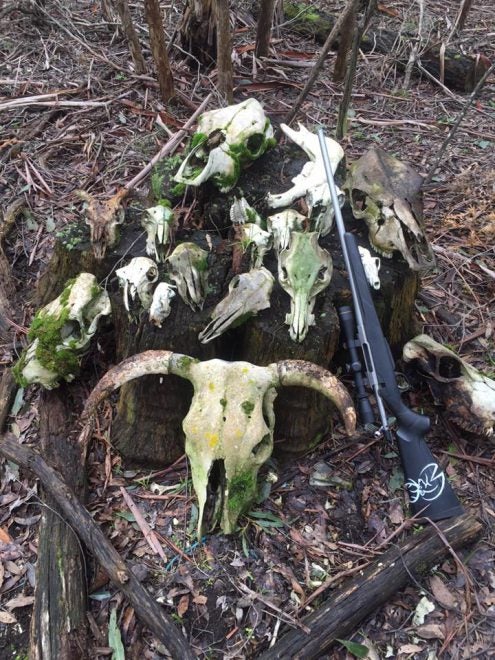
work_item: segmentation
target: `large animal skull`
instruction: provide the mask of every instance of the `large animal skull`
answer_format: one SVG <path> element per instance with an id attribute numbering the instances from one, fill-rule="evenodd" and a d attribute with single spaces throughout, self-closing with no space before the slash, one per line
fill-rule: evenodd
<path id="1" fill-rule="evenodd" d="M 164 320 L 170 315 L 171 309 L 171 302 L 175 295 L 175 287 L 165 282 L 160 282 L 154 290 L 151 304 L 149 312 L 149 321 L 161 329 Z"/>
<path id="2" fill-rule="evenodd" d="M 277 208 L 290 206 L 297 199 L 304 196 L 308 209 L 312 231 L 316 231 L 319 235 L 324 236 L 330 232 L 333 222 L 334 212 L 319 143 L 318 136 L 307 130 L 301 123 L 297 132 L 284 124 L 280 125 L 286 135 L 305 151 L 310 160 L 303 167 L 300 173 L 292 179 L 293 187 L 281 194 L 268 194 L 267 199 L 268 207 Z M 334 174 L 345 152 L 339 144 L 330 138 L 325 138 L 332 170 Z M 345 202 L 345 194 L 337 188 L 340 206 Z"/>
<path id="3" fill-rule="evenodd" d="M 229 290 L 227 296 L 217 304 L 211 315 L 212 320 L 199 335 L 200 343 L 207 343 L 220 335 L 229 328 L 240 324 L 253 315 L 270 306 L 270 297 L 274 282 L 274 277 L 266 268 L 262 267 L 257 269 L 252 269 L 247 273 L 236 275 L 229 284 Z"/>
<path id="4" fill-rule="evenodd" d="M 272 215 L 267 218 L 267 229 L 272 232 L 274 247 L 277 253 L 289 247 L 291 234 L 295 231 L 302 231 L 306 220 L 305 216 L 293 209 L 288 209 Z"/>
<path id="5" fill-rule="evenodd" d="M 83 415 L 85 421 L 93 414 L 98 404 L 114 390 L 130 380 L 149 374 L 173 374 L 188 379 L 195 389 L 189 412 L 182 423 L 186 439 L 185 450 L 190 462 L 192 478 L 199 505 L 198 534 L 200 538 L 206 529 L 212 530 L 219 521 L 223 533 L 231 533 L 236 530 L 238 517 L 255 502 L 259 467 L 270 457 L 273 447 L 274 409 L 273 404 L 278 386 L 305 386 L 320 392 L 333 402 L 342 416 L 347 433 L 352 434 L 355 428 L 355 413 L 350 396 L 344 386 L 328 371 L 309 362 L 288 360 L 262 367 L 245 362 L 227 362 L 217 359 L 201 362 L 189 357 L 165 351 L 149 351 L 131 357 L 112 369 L 102 378 L 88 398 Z"/>
<path id="6" fill-rule="evenodd" d="M 134 257 L 128 265 L 116 270 L 116 274 L 120 285 L 124 290 L 124 304 L 127 311 L 130 312 L 129 295 L 133 302 L 137 296 L 141 305 L 145 310 L 149 310 L 152 300 L 152 294 L 153 286 L 158 278 L 158 269 L 154 261 L 146 257 Z"/>
<path id="7" fill-rule="evenodd" d="M 425 377 L 435 399 L 445 407 L 449 418 L 461 428 L 467 431 L 493 437 L 495 421 L 495 381 L 482 374 L 450 350 L 423 333 L 410 341 L 403 347 L 403 357 L 405 362 L 418 369 Z"/>
<path id="8" fill-rule="evenodd" d="M 59 386 L 61 378 L 70 383 L 78 372 L 81 354 L 85 351 L 97 329 L 99 319 L 112 313 L 108 293 L 99 286 L 94 275 L 87 273 L 81 273 L 75 279 L 68 281 L 61 295 L 37 312 L 30 327 L 28 337 L 32 342 L 23 353 L 14 369 L 18 381 L 24 386 L 33 383 L 38 383 L 48 389 Z"/>
<path id="9" fill-rule="evenodd" d="M 271 250 L 273 239 L 271 232 L 265 231 L 255 223 L 247 223 L 240 226 L 241 244 L 244 252 L 251 247 L 251 257 L 250 268 L 253 269 L 260 268 L 263 263 L 263 259 L 267 251 Z"/>
<path id="10" fill-rule="evenodd" d="M 208 272 L 208 252 L 191 242 L 185 242 L 178 245 L 173 252 L 167 259 L 170 278 L 174 281 L 177 286 L 179 294 L 183 301 L 194 310 L 202 309 L 206 295 Z"/>
<path id="11" fill-rule="evenodd" d="M 145 214 L 141 221 L 142 226 L 147 231 L 146 248 L 146 252 L 149 256 L 154 258 L 159 263 L 165 260 L 167 245 L 169 241 L 171 224 L 174 218 L 172 210 L 166 206 L 162 205 L 157 206 L 146 209 Z"/>
<path id="12" fill-rule="evenodd" d="M 422 226 L 422 205 L 420 191 L 423 179 L 412 167 L 389 155 L 379 148 L 372 148 L 351 166 L 348 178 L 344 186 L 348 190 L 353 213 L 356 218 L 364 219 L 369 229 L 369 239 L 376 252 L 390 259 L 395 251 L 400 252 L 412 270 L 419 270 L 430 268 L 434 262 L 433 254 Z"/>
<path id="13" fill-rule="evenodd" d="M 266 116 L 260 103 L 254 99 L 248 99 L 242 103 L 203 113 L 199 118 L 197 132 L 193 137 L 191 149 L 174 177 L 175 181 L 197 187 L 211 178 L 221 192 L 227 192 L 234 187 L 239 176 L 242 165 L 258 158 L 270 147 L 274 145 L 273 130 L 269 120 Z"/>
<path id="14" fill-rule="evenodd" d="M 301 342 L 305 339 L 310 325 L 315 325 L 313 311 L 316 295 L 326 288 L 330 283 L 333 267 L 331 255 L 318 245 L 318 234 L 314 232 L 307 233 L 293 232 L 290 247 L 279 254 L 278 267 L 278 275 L 281 286 L 291 296 L 291 311 L 286 317 L 285 322 L 290 325 L 290 336 L 293 341 Z"/>

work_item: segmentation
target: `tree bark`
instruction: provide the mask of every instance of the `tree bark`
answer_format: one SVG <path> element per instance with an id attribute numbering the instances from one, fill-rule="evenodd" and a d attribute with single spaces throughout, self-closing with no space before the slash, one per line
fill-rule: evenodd
<path id="1" fill-rule="evenodd" d="M 216 0 L 217 43 L 217 60 L 218 86 L 220 93 L 230 105 L 233 103 L 233 81 L 232 58 L 232 47 L 230 27 L 230 23 L 229 0 Z"/>
<path id="2" fill-rule="evenodd" d="M 170 66 L 164 35 L 164 30 L 160 6 L 158 0 L 144 0 L 145 15 L 149 30 L 150 45 L 157 72 L 157 77 L 163 102 L 168 103 L 174 95 L 174 85 L 172 72 Z"/>
<path id="3" fill-rule="evenodd" d="M 81 547 L 75 531 L 57 513 L 56 502 L 48 493 L 44 493 L 39 535 L 35 598 L 31 622 L 30 657 L 34 660 L 71 660 L 76 657 L 82 660 L 89 657 L 86 611 L 86 580 L 84 560 Z M 79 499 L 84 499 L 85 483 L 84 458 L 76 439 L 67 436 L 72 408 L 69 386 L 63 385 L 52 391 L 42 390 L 40 404 L 40 427 L 41 447 L 44 458 L 57 468 Z"/>
<path id="4" fill-rule="evenodd" d="M 144 74 L 146 70 L 146 66 L 139 41 L 138 36 L 133 24 L 128 2 L 127 0 L 115 0 L 115 5 L 121 21 L 121 26 L 128 44 L 135 68 L 135 72 L 138 74 Z"/>
<path id="5" fill-rule="evenodd" d="M 180 658 L 186 660 L 194 660 L 196 657 L 175 625 L 141 584 L 85 508 L 81 504 L 73 490 L 68 487 L 58 473 L 42 459 L 40 455 L 25 445 L 20 445 L 11 433 L 0 437 L 0 453 L 20 466 L 33 472 L 40 480 L 44 488 L 53 498 L 60 512 L 107 573 L 113 584 L 125 594 L 143 624 L 147 626 L 165 646 L 173 658 Z"/>
<path id="6" fill-rule="evenodd" d="M 257 26 L 256 45 L 255 53 L 257 57 L 266 56 L 269 54 L 269 48 L 275 5 L 278 0 L 261 0 L 260 12 L 258 18 Z"/>
<path id="7" fill-rule="evenodd" d="M 260 656 L 260 660 L 298 659 L 311 660 L 323 657 L 333 643 L 339 639 L 346 639 L 366 617 L 387 601 L 399 590 L 408 584 L 413 576 L 420 576 L 429 570 L 431 566 L 438 563 L 448 556 L 450 548 L 455 550 L 475 541 L 479 536 L 483 526 L 478 521 L 468 514 L 442 522 L 437 525 L 440 532 L 430 526 L 417 535 L 414 535 L 399 545 L 389 550 L 376 560 L 357 577 L 347 582 L 330 596 L 318 610 L 303 619 L 302 623 L 310 629 L 309 635 L 299 629 L 294 629 L 286 635 L 271 649 Z"/>
<path id="8" fill-rule="evenodd" d="M 347 67 L 347 63 L 348 55 L 352 45 L 357 27 L 356 23 L 357 19 L 357 14 L 356 9 L 354 6 L 352 10 L 347 16 L 342 26 L 341 31 L 334 68 L 333 77 L 333 82 L 342 82 L 344 79 Z"/>
<path id="9" fill-rule="evenodd" d="M 183 14 L 179 30 L 180 34 L 181 47 L 191 56 L 191 64 L 197 67 L 197 62 L 208 67 L 216 61 L 217 45 L 217 31 L 214 7 L 214 0 L 188 0 Z"/>

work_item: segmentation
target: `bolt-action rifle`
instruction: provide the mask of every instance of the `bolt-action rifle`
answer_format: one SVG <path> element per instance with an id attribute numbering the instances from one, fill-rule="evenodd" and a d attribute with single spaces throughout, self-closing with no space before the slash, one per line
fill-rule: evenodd
<path id="1" fill-rule="evenodd" d="M 419 514 L 437 520 L 453 517 L 463 513 L 463 509 L 438 463 L 427 446 L 424 437 L 431 427 L 429 418 L 410 410 L 401 399 L 390 348 L 383 334 L 374 305 L 354 234 L 346 231 L 340 208 L 323 129 L 319 128 L 318 135 L 321 151 L 352 295 L 353 307 L 345 306 L 338 310 L 345 341 L 350 357 L 350 369 L 354 378 L 358 411 L 361 423 L 368 429 L 374 428 L 375 415 L 367 394 L 366 385 L 372 389 L 380 419 L 381 426 L 375 433 L 392 441 L 391 421 L 387 416 L 385 404 L 394 417 L 395 432 L 411 507 L 414 514 Z"/>

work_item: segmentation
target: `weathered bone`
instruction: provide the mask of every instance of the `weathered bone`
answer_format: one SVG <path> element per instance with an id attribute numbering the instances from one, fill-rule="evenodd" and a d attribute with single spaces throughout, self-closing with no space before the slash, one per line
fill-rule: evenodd
<path id="1" fill-rule="evenodd" d="M 116 275 L 119 281 L 120 286 L 124 289 L 123 297 L 126 310 L 130 313 L 129 296 L 133 302 L 137 296 L 142 306 L 145 310 L 149 310 L 152 300 L 152 296 L 153 284 L 158 280 L 158 269 L 154 261 L 146 257 L 134 257 L 128 265 L 116 270 Z"/>
<path id="2" fill-rule="evenodd" d="M 357 162 L 352 164 L 344 188 L 349 191 L 350 201 L 354 216 L 365 221 L 368 227 L 370 243 L 377 252 L 387 258 L 391 258 L 396 251 L 400 252 L 412 270 L 430 269 L 434 264 L 434 257 L 423 227 L 422 214 L 421 187 L 423 179 L 411 166 L 400 161 L 378 148 L 373 148 L 364 154 Z"/>
<path id="3" fill-rule="evenodd" d="M 248 223 L 240 225 L 241 243 L 244 253 L 251 246 L 252 250 L 251 255 L 250 269 L 255 269 L 260 268 L 263 264 L 263 259 L 267 251 L 271 250 L 273 239 L 271 232 L 264 231 L 257 225 L 253 223 Z"/>
<path id="4" fill-rule="evenodd" d="M 85 211 L 86 215 L 85 219 L 86 223 L 90 228 L 90 239 L 94 255 L 98 260 L 104 257 L 107 248 L 114 247 L 118 239 L 118 225 L 122 224 L 125 218 L 124 210 L 121 205 L 129 192 L 129 188 L 122 188 L 108 200 L 101 200 L 83 190 L 77 190 L 76 193 L 87 205 Z"/>
<path id="5" fill-rule="evenodd" d="M 426 378 L 433 395 L 445 408 L 450 419 L 461 428 L 467 431 L 492 437 L 494 436 L 495 415 L 495 381 L 482 374 L 452 351 L 423 333 L 408 341 L 403 349 L 404 361 L 417 368 Z"/>
<path id="6" fill-rule="evenodd" d="M 299 175 L 292 179 L 294 186 L 283 194 L 268 194 L 267 199 L 268 207 L 277 208 L 289 206 L 298 198 L 305 197 L 312 230 L 323 236 L 327 235 L 332 228 L 334 212 L 317 134 L 312 133 L 299 123 L 299 131 L 295 131 L 286 125 L 281 123 L 281 128 L 286 135 L 305 151 L 310 161 L 304 165 Z M 325 138 L 333 174 L 344 156 L 344 152 L 341 146 L 330 138 Z M 337 188 L 339 202 L 342 207 L 345 200 L 345 194 Z"/>
<path id="7" fill-rule="evenodd" d="M 329 253 L 318 245 L 318 234 L 314 232 L 307 233 L 293 232 L 290 247 L 280 252 L 278 263 L 278 275 L 281 286 L 291 296 L 291 310 L 284 321 L 290 326 L 290 336 L 293 341 L 302 342 L 308 333 L 309 326 L 315 324 L 313 312 L 316 296 L 330 284 L 333 268 L 332 258 Z"/>
<path id="8" fill-rule="evenodd" d="M 170 315 L 171 309 L 171 302 L 175 295 L 175 287 L 165 282 L 159 282 L 154 291 L 149 312 L 149 321 L 161 329 L 164 320 Z"/>
<path id="9" fill-rule="evenodd" d="M 293 209 L 288 209 L 272 215 L 267 218 L 267 229 L 272 232 L 273 236 L 274 247 L 277 253 L 289 247 L 290 243 L 290 238 L 293 231 L 302 231 L 307 220 L 302 214 Z"/>
<path id="10" fill-rule="evenodd" d="M 174 281 L 177 286 L 179 294 L 183 301 L 193 310 L 202 309 L 206 295 L 208 274 L 208 252 L 191 242 L 185 242 L 178 245 L 173 252 L 167 259 L 170 278 Z"/>
<path id="11" fill-rule="evenodd" d="M 158 205 L 147 209 L 140 223 L 147 232 L 146 247 L 146 253 L 153 258 L 159 263 L 165 261 L 168 241 L 169 243 L 171 225 L 174 218 L 173 211 L 169 208 L 163 205 Z"/>
<path id="12" fill-rule="evenodd" d="M 274 282 L 274 277 L 266 268 L 262 267 L 258 269 L 253 269 L 246 273 L 235 276 L 229 284 L 229 291 L 226 297 L 216 305 L 211 315 L 212 320 L 199 335 L 200 343 L 207 343 L 220 335 L 233 325 L 237 325 L 258 312 L 270 306 L 270 297 Z"/>
<path id="13" fill-rule="evenodd" d="M 378 273 L 381 265 L 381 260 L 377 257 L 373 257 L 368 249 L 358 245 L 359 252 L 367 280 L 369 284 L 373 289 L 378 290 L 381 284 Z"/>
<path id="14" fill-rule="evenodd" d="M 274 412 L 273 404 L 278 386 L 304 386 L 317 390 L 334 403 L 343 419 L 348 435 L 354 432 L 356 419 L 352 401 L 346 389 L 329 371 L 308 362 L 288 360 L 262 367 L 245 362 L 226 362 L 218 359 L 201 362 L 187 356 L 164 351 L 149 351 L 129 358 L 106 373 L 89 396 L 82 416 L 84 423 L 93 415 L 99 403 L 113 391 L 132 379 L 151 374 L 175 374 L 190 380 L 195 390 L 189 411 L 182 424 L 186 438 L 186 453 L 190 461 L 192 478 L 199 504 L 198 535 L 202 536 L 207 521 L 212 530 L 219 521 L 223 533 L 232 533 L 236 529 L 239 516 L 249 508 L 255 500 L 259 467 L 270 457 L 273 447 Z M 210 520 L 205 521 L 206 514 L 211 514 Z M 211 507 L 207 502 L 213 500 Z"/>
<path id="15" fill-rule="evenodd" d="M 260 216 L 256 210 L 248 204 L 247 200 L 243 197 L 239 198 L 236 198 L 230 208 L 229 212 L 231 223 L 234 225 L 241 225 L 247 223 L 253 223 L 261 227 L 262 225 L 262 221 Z"/>

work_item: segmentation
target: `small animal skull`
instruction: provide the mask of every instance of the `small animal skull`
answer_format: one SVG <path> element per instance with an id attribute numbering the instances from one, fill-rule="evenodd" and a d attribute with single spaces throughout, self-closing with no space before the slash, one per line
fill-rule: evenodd
<path id="1" fill-rule="evenodd" d="M 77 375 L 81 356 L 87 348 L 92 337 L 96 333 L 99 321 L 102 317 L 110 315 L 111 307 L 108 293 L 99 286 L 95 276 L 89 273 L 80 273 L 75 279 L 68 281 L 61 295 L 37 312 L 28 334 L 31 343 L 21 356 L 14 370 L 18 380 L 24 386 L 35 382 L 50 390 L 57 387 L 62 379 L 69 382 Z"/>
<path id="2" fill-rule="evenodd" d="M 155 288 L 149 312 L 149 321 L 161 329 L 162 323 L 170 314 L 171 310 L 171 302 L 175 295 L 175 287 L 165 282 L 160 282 Z"/>
<path id="3" fill-rule="evenodd" d="M 172 210 L 166 206 L 162 205 L 158 205 L 147 209 L 141 221 L 142 226 L 147 231 L 146 248 L 146 252 L 149 256 L 154 258 L 159 263 L 165 261 L 167 246 L 169 239 L 171 226 L 174 218 Z"/>
<path id="4" fill-rule="evenodd" d="M 253 223 L 261 227 L 262 225 L 262 221 L 260 216 L 254 208 L 250 206 L 244 197 L 238 199 L 236 198 L 230 209 L 230 218 L 231 222 L 234 226 L 249 223 Z"/>
<path id="5" fill-rule="evenodd" d="M 466 431 L 493 437 L 495 421 L 495 381 L 482 374 L 450 350 L 423 333 L 404 345 L 403 354 L 404 361 L 411 367 L 415 368 L 426 378 L 431 391 L 436 400 L 442 403 L 453 422 Z"/>
<path id="6" fill-rule="evenodd" d="M 271 456 L 273 445 L 274 413 L 273 404 L 278 386 L 300 386 L 312 388 L 327 397 L 335 405 L 342 417 L 348 434 L 354 433 L 356 419 L 352 401 L 346 389 L 330 372 L 312 363 L 295 360 L 286 360 L 263 367 L 244 362 L 227 362 L 217 359 L 201 362 L 187 356 L 164 351 L 147 351 L 126 360 L 109 371 L 99 382 L 88 399 L 83 414 L 83 420 L 87 421 L 95 411 L 98 404 L 114 390 L 130 380 L 148 374 L 174 374 L 187 379 L 193 384 L 194 392 L 189 411 L 183 422 L 183 427 L 186 438 L 185 450 L 190 463 L 193 483 L 199 504 L 198 536 L 219 524 L 226 535 L 236 530 L 239 516 L 254 503 L 257 492 L 257 477 L 260 466 Z"/>
<path id="7" fill-rule="evenodd" d="M 167 259 L 170 278 L 174 281 L 177 286 L 180 297 L 193 311 L 202 309 L 206 295 L 208 272 L 208 252 L 191 242 L 185 242 L 178 245 L 173 252 Z"/>
<path id="8" fill-rule="evenodd" d="M 120 285 L 124 290 L 124 304 L 127 311 L 130 312 L 129 295 L 133 302 L 137 296 L 141 305 L 145 310 L 149 310 L 152 302 L 152 294 L 153 286 L 158 278 L 158 269 L 154 261 L 146 257 L 134 257 L 128 265 L 116 270 L 116 274 Z"/>
<path id="9" fill-rule="evenodd" d="M 272 127 L 259 102 L 254 99 L 248 99 L 241 103 L 203 113 L 199 118 L 197 132 L 193 137 L 191 149 L 174 177 L 175 181 L 194 186 L 198 186 L 210 179 L 214 182 L 221 192 L 227 192 L 235 186 L 243 165 L 260 157 L 267 149 L 275 144 Z"/>
<path id="10" fill-rule="evenodd" d="M 212 320 L 199 335 L 200 343 L 207 343 L 219 336 L 229 328 L 240 324 L 249 317 L 270 306 L 270 297 L 274 282 L 274 277 L 266 268 L 262 267 L 257 269 L 253 269 L 246 273 L 235 276 L 229 284 L 229 291 L 226 297 L 216 305 L 211 315 Z"/>
<path id="11" fill-rule="evenodd" d="M 314 232 L 307 233 L 293 232 L 290 247 L 280 252 L 278 263 L 278 275 L 281 286 L 291 296 L 291 311 L 286 317 L 285 322 L 290 325 L 290 336 L 293 341 L 302 342 L 306 337 L 309 327 L 315 324 L 313 312 L 316 296 L 328 286 L 332 277 L 333 265 L 331 255 L 318 245 L 318 234 Z"/>
<path id="12" fill-rule="evenodd" d="M 366 221 L 369 231 L 369 240 L 375 250 L 384 257 L 391 258 L 396 251 L 400 252 L 412 270 L 420 270 L 430 268 L 434 263 L 434 258 L 422 225 L 422 206 L 420 192 L 423 179 L 412 167 L 389 155 L 379 148 L 372 148 L 351 166 L 347 180 L 344 186 L 349 192 L 351 206 L 355 217 Z"/>
<path id="13" fill-rule="evenodd" d="M 302 148 L 310 159 L 303 167 L 299 175 L 292 179 L 293 187 L 281 194 L 268 194 L 267 199 L 268 206 L 275 208 L 290 206 L 297 198 L 304 197 L 307 204 L 311 230 L 316 232 L 321 236 L 327 235 L 332 228 L 334 212 L 319 143 L 318 136 L 307 130 L 303 125 L 299 124 L 299 132 L 281 123 L 281 128 L 287 136 Z M 334 174 L 344 155 L 342 147 L 336 142 L 330 138 L 325 138 L 329 155 L 332 170 Z M 337 188 L 340 206 L 345 202 L 345 194 Z"/>
<path id="14" fill-rule="evenodd" d="M 267 229 L 272 232 L 274 247 L 277 253 L 289 247 L 292 232 L 297 231 L 302 231 L 307 220 L 303 215 L 292 209 L 288 209 L 272 215 L 267 218 Z"/>
<path id="15" fill-rule="evenodd" d="M 372 257 L 370 251 L 362 246 L 358 246 L 359 252 L 363 266 L 369 285 L 376 290 L 380 289 L 381 283 L 378 275 L 381 264 L 380 258 L 376 257 Z"/>
<path id="16" fill-rule="evenodd" d="M 273 239 L 272 234 L 262 229 L 257 225 L 253 223 L 247 223 L 240 226 L 241 244 L 244 252 L 251 246 L 252 249 L 250 269 L 259 268 L 263 265 L 263 259 L 267 251 L 271 250 Z"/>

